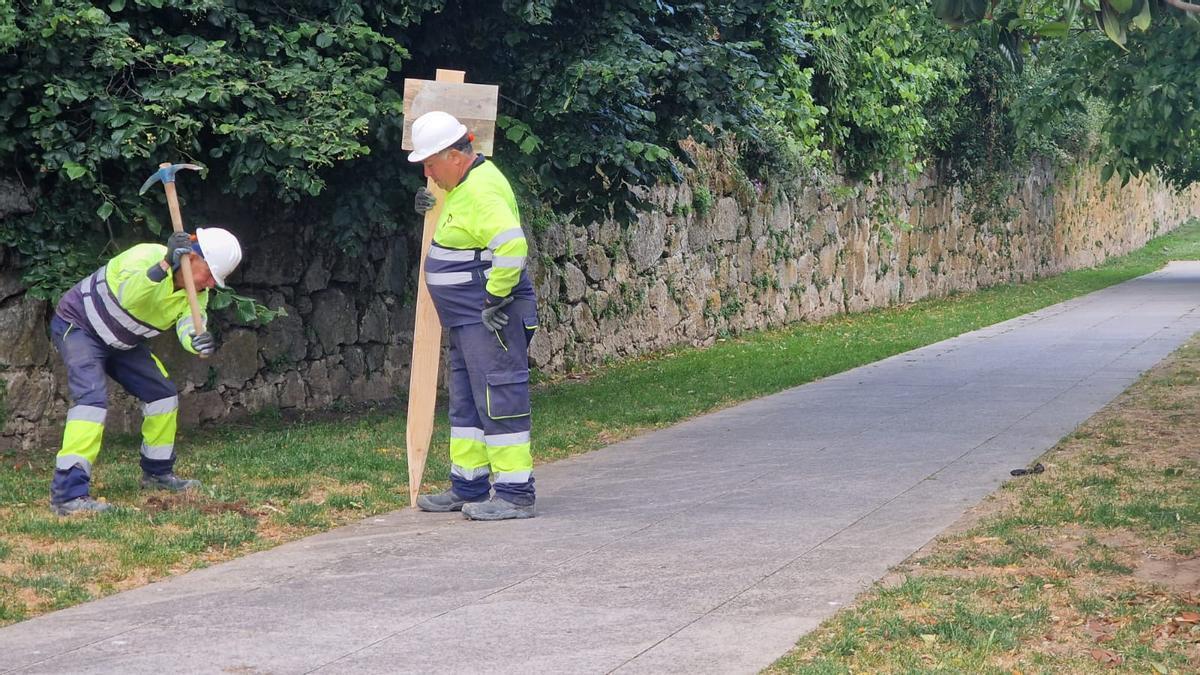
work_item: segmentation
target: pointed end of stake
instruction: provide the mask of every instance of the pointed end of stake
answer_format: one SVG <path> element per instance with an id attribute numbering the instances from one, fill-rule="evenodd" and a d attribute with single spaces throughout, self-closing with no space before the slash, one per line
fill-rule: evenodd
<path id="1" fill-rule="evenodd" d="M 415 508 L 418 496 L 420 492 L 424 467 L 423 462 L 413 470 L 413 464 L 410 459 L 409 478 L 409 484 L 410 505 Z"/>

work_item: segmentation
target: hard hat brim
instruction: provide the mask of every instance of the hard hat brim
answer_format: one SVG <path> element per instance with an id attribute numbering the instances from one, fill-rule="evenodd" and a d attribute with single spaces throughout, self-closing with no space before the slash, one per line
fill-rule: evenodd
<path id="1" fill-rule="evenodd" d="M 439 150 L 422 152 L 414 151 L 408 155 L 408 161 L 411 163 L 417 163 L 421 162 L 428 157 L 441 151 Z"/>

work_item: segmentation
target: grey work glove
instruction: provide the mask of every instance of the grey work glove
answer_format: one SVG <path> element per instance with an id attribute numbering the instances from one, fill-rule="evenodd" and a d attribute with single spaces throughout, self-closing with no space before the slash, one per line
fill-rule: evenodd
<path id="1" fill-rule="evenodd" d="M 170 235 L 167 242 L 167 251 L 165 259 L 172 270 L 178 270 L 181 258 L 185 255 L 193 252 L 192 245 L 192 241 L 190 235 L 185 232 L 175 232 Z"/>
<path id="2" fill-rule="evenodd" d="M 215 337 L 210 332 L 206 331 L 197 335 L 194 333 L 191 334 L 191 341 L 192 347 L 197 353 L 208 355 L 214 353 L 219 345 Z"/>
<path id="3" fill-rule="evenodd" d="M 509 322 L 509 316 L 500 310 L 512 302 L 514 298 L 511 295 L 500 300 L 494 304 L 486 305 L 482 310 L 481 314 L 482 322 L 489 330 L 498 331 L 502 329 Z"/>
<path id="4" fill-rule="evenodd" d="M 422 186 L 416 193 L 414 201 L 414 209 L 418 214 L 423 215 L 437 204 L 436 199 L 431 191 Z"/>

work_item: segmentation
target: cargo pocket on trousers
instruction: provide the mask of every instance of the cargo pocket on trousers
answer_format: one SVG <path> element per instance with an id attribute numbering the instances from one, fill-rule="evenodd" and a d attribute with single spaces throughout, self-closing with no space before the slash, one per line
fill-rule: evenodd
<path id="1" fill-rule="evenodd" d="M 530 398 L 528 382 L 528 370 L 523 371 L 490 373 L 486 375 L 487 389 L 487 414 L 492 419 L 505 419 L 526 416 L 530 414 Z"/>
<path id="2" fill-rule="evenodd" d="M 525 333 L 526 342 L 527 346 L 532 340 L 539 326 L 538 323 L 538 317 L 535 315 L 523 318 L 523 325 Z"/>

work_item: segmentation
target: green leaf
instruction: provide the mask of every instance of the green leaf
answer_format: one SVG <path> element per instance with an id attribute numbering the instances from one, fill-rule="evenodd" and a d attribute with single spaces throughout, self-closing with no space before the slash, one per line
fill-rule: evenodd
<path id="1" fill-rule="evenodd" d="M 1122 14 L 1131 10 L 1133 5 L 1132 6 L 1133 0 L 1107 0 L 1107 3 L 1117 12 Z"/>
<path id="2" fill-rule="evenodd" d="M 1041 36 L 1049 38 L 1060 38 L 1068 36 L 1070 24 L 1065 21 L 1047 23 L 1038 27 L 1037 32 Z"/>
<path id="3" fill-rule="evenodd" d="M 214 289 L 210 295 L 208 308 L 212 310 L 220 310 L 226 308 L 231 304 L 233 299 L 231 293 L 225 290 L 219 289 Z"/>
<path id="4" fill-rule="evenodd" d="M 114 206 L 112 202 L 106 201 L 96 210 L 96 215 L 103 220 L 108 220 L 114 210 Z"/>
<path id="5" fill-rule="evenodd" d="M 63 168 L 66 172 L 69 179 L 73 181 L 85 175 L 88 171 L 84 166 L 72 161 L 63 162 Z"/>
<path id="6" fill-rule="evenodd" d="M 239 298 L 236 302 L 235 311 L 239 320 L 244 323 L 251 323 L 255 321 L 257 317 L 257 313 L 255 307 L 255 302 L 249 299 Z"/>
<path id="7" fill-rule="evenodd" d="M 519 145 L 520 150 L 527 155 L 533 154 L 537 149 L 540 144 L 540 140 L 530 134 L 523 139 Z"/>
<path id="8" fill-rule="evenodd" d="M 316 45 L 320 48 L 326 48 L 332 45 L 333 41 L 333 36 L 327 32 L 323 32 L 318 34 L 315 41 Z"/>
<path id="9" fill-rule="evenodd" d="M 1126 31 L 1118 16 L 1109 4 L 1105 4 L 1100 14 L 1100 23 L 1102 28 L 1111 41 L 1124 48 L 1126 37 Z"/>
<path id="10" fill-rule="evenodd" d="M 1101 176 L 1101 184 L 1107 183 L 1114 173 L 1114 167 L 1112 163 L 1107 163 L 1102 167 Z"/>
<path id="11" fill-rule="evenodd" d="M 156 235 L 160 235 L 163 233 L 164 229 L 162 222 L 157 217 L 157 216 L 148 209 L 147 209 L 142 212 L 145 222 L 146 228 L 152 233 Z"/>
<path id="12" fill-rule="evenodd" d="M 1137 29 L 1143 31 L 1147 30 L 1151 24 L 1152 18 L 1150 6 L 1151 4 L 1150 0 L 1142 0 L 1142 7 L 1140 12 L 1131 21 L 1131 25 Z"/>
<path id="13" fill-rule="evenodd" d="M 126 2 L 125 0 L 111 0 L 108 5 L 110 10 L 115 13 L 121 11 L 125 8 Z"/>

